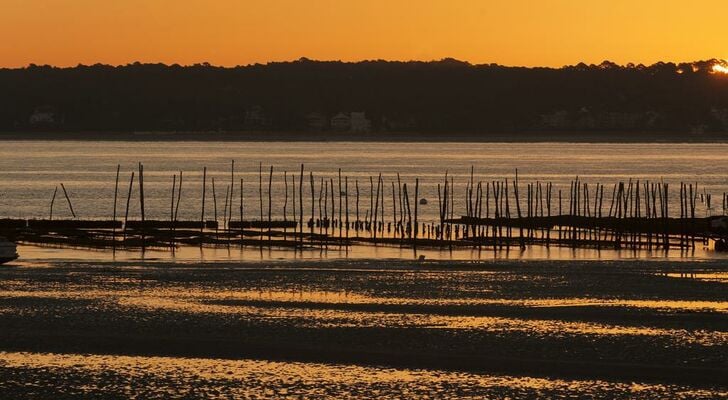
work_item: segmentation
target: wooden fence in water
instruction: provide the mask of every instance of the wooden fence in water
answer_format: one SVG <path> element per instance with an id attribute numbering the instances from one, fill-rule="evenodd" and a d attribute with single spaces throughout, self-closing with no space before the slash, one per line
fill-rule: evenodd
<path id="1" fill-rule="evenodd" d="M 714 212 L 711 193 L 699 192 L 697 183 L 679 183 L 679 213 L 670 209 L 670 197 L 676 195 L 667 182 L 629 180 L 606 186 L 599 183 L 586 183 L 577 178 L 571 181 L 568 194 L 556 189 L 551 182 L 519 182 L 517 169 L 512 179 L 484 181 L 476 179 L 473 167 L 468 179 L 458 187 L 453 177 L 447 173 L 437 185 L 438 219 L 420 222 L 420 205 L 428 203 L 420 194 L 420 179 L 404 183 L 399 174 L 388 183 L 380 174 L 368 178 L 368 196 L 362 196 L 367 182 L 352 181 L 339 170 L 336 178 L 317 177 L 302 166 L 293 175 L 283 171 L 284 188 L 283 208 L 274 212 L 272 188 L 275 177 L 273 165 L 265 171 L 260 163 L 258 174 L 258 215 L 247 219 L 243 179 L 236 180 L 233 160 L 223 200 L 218 199 L 215 179 L 207 180 L 207 168 L 203 169 L 200 218 L 194 221 L 177 219 L 182 197 L 183 172 L 171 178 L 169 220 L 150 220 L 146 218 L 144 187 L 144 166 L 140 163 L 130 177 L 123 216 L 119 213 L 120 165 L 117 169 L 111 220 L 78 220 L 65 185 L 60 185 L 73 219 L 67 220 L 52 219 L 57 190 L 53 192 L 48 219 L 0 219 L 0 233 L 19 242 L 103 248 L 145 247 L 174 248 L 179 245 L 248 245 L 298 248 L 379 244 L 413 247 L 488 247 L 567 246 L 571 247 L 655 249 L 692 248 L 711 239 L 723 246 L 728 230 L 724 216 L 728 205 L 726 193 L 722 193 L 722 206 L 718 216 L 696 217 L 696 210 L 700 205 L 709 213 Z M 140 220 L 129 220 L 129 214 L 136 176 Z M 212 197 L 213 215 L 206 215 L 205 203 Z M 461 211 L 456 213 L 455 196 L 460 196 Z"/>

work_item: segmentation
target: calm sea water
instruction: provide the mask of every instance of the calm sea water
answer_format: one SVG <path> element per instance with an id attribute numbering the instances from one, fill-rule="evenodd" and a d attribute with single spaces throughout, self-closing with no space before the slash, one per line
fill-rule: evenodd
<path id="1" fill-rule="evenodd" d="M 566 209 L 570 180 L 578 176 L 585 182 L 607 184 L 606 192 L 611 192 L 611 185 L 621 180 L 635 179 L 656 181 L 661 179 L 671 184 L 671 213 L 679 213 L 679 181 L 697 182 L 702 190 L 713 194 L 713 214 L 722 212 L 720 196 L 728 189 L 728 144 L 657 144 L 529 143 L 432 143 L 332 142 L 211 142 L 5 141 L 0 149 L 0 217 L 47 217 L 54 188 L 59 186 L 53 214 L 58 218 L 70 217 L 70 212 L 60 190 L 60 183 L 65 184 L 79 218 L 108 218 L 112 217 L 116 166 L 121 165 L 118 213 L 123 216 L 130 175 L 140 161 L 144 164 L 144 185 L 147 218 L 168 219 L 173 174 L 183 171 L 182 199 L 179 210 L 179 219 L 200 219 L 203 165 L 208 168 L 206 215 L 211 218 L 214 213 L 211 178 L 215 178 L 218 211 L 221 219 L 226 189 L 230 182 L 231 160 L 235 160 L 235 218 L 239 217 L 239 179 L 244 178 L 245 219 L 254 219 L 260 214 L 259 197 L 259 164 L 264 168 L 263 197 L 267 198 L 267 170 L 274 165 L 273 198 L 273 218 L 282 218 L 284 193 L 283 171 L 298 175 L 301 163 L 305 164 L 304 193 L 304 215 L 309 218 L 311 197 L 308 173 L 314 171 L 317 197 L 321 178 L 336 180 L 338 168 L 349 179 L 350 207 L 354 213 L 355 181 L 359 183 L 361 218 L 369 206 L 370 186 L 369 177 L 382 173 L 385 181 L 385 219 L 392 211 L 391 185 L 399 174 L 413 197 L 415 176 L 420 179 L 420 197 L 428 199 L 430 204 L 419 208 L 421 221 L 435 220 L 437 216 L 437 183 L 441 183 L 446 171 L 455 178 L 456 214 L 464 212 L 465 185 L 474 166 L 476 180 L 513 179 L 516 167 L 524 193 L 526 182 L 554 182 L 554 199 L 562 189 Z M 135 219 L 139 216 L 138 187 L 135 181 L 129 215 Z M 706 205 L 698 203 L 698 215 L 707 214 Z M 289 219 L 293 213 L 289 198 Z M 267 200 L 262 206 L 267 216 Z M 559 205 L 554 201 L 554 212 Z"/>

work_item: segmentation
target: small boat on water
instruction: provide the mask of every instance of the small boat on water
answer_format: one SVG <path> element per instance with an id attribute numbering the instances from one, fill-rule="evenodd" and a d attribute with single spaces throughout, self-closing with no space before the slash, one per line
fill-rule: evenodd
<path id="1" fill-rule="evenodd" d="M 0 237 L 0 265 L 14 260 L 18 258 L 17 247 L 15 243 L 7 240 L 4 238 Z"/>

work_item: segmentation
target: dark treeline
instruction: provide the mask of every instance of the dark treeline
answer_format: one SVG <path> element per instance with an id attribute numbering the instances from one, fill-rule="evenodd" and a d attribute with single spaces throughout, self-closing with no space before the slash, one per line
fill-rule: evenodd
<path id="1" fill-rule="evenodd" d="M 0 130 L 7 131 L 304 131 L 477 132 L 547 131 L 667 131 L 691 133 L 728 131 L 728 75 L 712 72 L 717 60 L 681 64 L 665 63 L 621 66 L 607 62 L 597 65 L 582 64 L 555 69 L 475 65 L 450 59 L 434 62 L 320 62 L 302 59 L 298 61 L 226 68 L 203 64 L 188 66 L 137 63 L 118 67 L 101 65 L 60 68 L 33 65 L 18 69 L 0 69 Z"/>

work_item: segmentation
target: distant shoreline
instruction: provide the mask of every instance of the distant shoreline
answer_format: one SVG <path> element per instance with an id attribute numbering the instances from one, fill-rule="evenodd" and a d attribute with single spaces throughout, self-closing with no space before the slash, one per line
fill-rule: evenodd
<path id="1" fill-rule="evenodd" d="M 565 132 L 482 133 L 439 133 L 385 132 L 361 134 L 330 132 L 176 132 L 151 131 L 149 132 L 0 132 L 0 141 L 34 140 L 45 141 L 53 140 L 64 141 L 220 141 L 238 142 L 243 141 L 267 142 L 428 142 L 525 143 L 529 142 L 598 143 L 728 143 L 728 133 L 714 133 L 698 135 L 671 132 L 667 133 L 603 132 L 589 132 L 585 133 Z"/>

